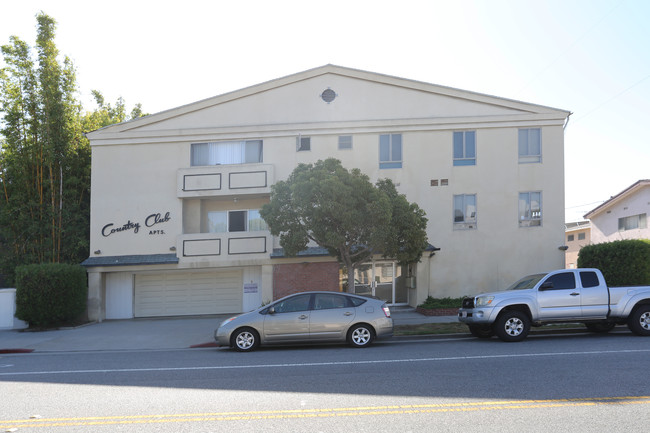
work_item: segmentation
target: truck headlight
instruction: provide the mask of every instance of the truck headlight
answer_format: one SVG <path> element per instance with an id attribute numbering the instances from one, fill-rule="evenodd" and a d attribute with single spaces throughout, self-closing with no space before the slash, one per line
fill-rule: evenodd
<path id="1" fill-rule="evenodd" d="M 494 296 L 480 296 L 476 298 L 476 307 L 483 307 L 491 305 L 492 301 L 494 300 Z"/>

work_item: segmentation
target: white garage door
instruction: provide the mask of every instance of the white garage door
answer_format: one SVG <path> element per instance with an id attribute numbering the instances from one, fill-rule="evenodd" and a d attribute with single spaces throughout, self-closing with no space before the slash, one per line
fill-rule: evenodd
<path id="1" fill-rule="evenodd" d="M 242 271 L 188 272 L 176 272 L 136 275 L 135 284 L 134 315 L 140 317 L 214 314 L 237 313 L 242 311 Z"/>

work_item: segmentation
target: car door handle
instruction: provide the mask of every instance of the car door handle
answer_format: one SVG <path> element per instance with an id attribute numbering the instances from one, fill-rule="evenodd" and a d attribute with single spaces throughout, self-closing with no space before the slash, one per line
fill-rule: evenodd
<path id="1" fill-rule="evenodd" d="M 354 314 L 351 312 L 345 312 L 344 315 L 346 316 L 350 316 Z"/>
<path id="2" fill-rule="evenodd" d="M 571 296 L 579 296 L 579 293 L 575 292 L 574 292 L 569 295 Z"/>
<path id="3" fill-rule="evenodd" d="M 303 315 L 299 316 L 300 321 L 301 320 L 304 320 L 308 318 L 308 316 L 306 315 Z"/>

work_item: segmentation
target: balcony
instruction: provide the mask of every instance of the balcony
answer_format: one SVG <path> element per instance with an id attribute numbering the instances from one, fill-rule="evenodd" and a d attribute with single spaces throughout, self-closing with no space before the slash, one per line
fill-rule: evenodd
<path id="1" fill-rule="evenodd" d="M 269 258 L 272 247 L 272 238 L 269 231 L 256 231 L 252 232 L 210 233 L 188 234 L 182 235 L 177 238 L 177 254 L 180 260 L 190 260 L 194 258 L 206 258 L 211 260 L 226 261 Z"/>
<path id="2" fill-rule="evenodd" d="M 269 196 L 271 191 L 271 186 L 274 182 L 273 166 L 269 164 L 237 164 L 235 165 L 221 165 L 196 167 L 185 169 L 179 169 L 177 175 L 177 197 L 182 198 L 213 197 L 211 198 L 243 196 Z"/>

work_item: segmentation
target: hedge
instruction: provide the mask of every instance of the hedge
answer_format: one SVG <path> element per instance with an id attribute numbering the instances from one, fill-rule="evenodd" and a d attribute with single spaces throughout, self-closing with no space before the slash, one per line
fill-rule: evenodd
<path id="1" fill-rule="evenodd" d="M 78 265 L 58 264 L 36 264 L 16 267 L 16 317 L 29 323 L 31 327 L 45 327 L 57 325 L 76 320 L 85 312 L 88 292 L 86 272 L 84 268 Z"/>
<path id="2" fill-rule="evenodd" d="M 601 270 L 609 286 L 629 286 L 650 285 L 650 240 L 620 240 L 612 242 L 590 245 L 584 247 L 580 250 L 578 260 L 578 268 L 597 268 Z"/>

